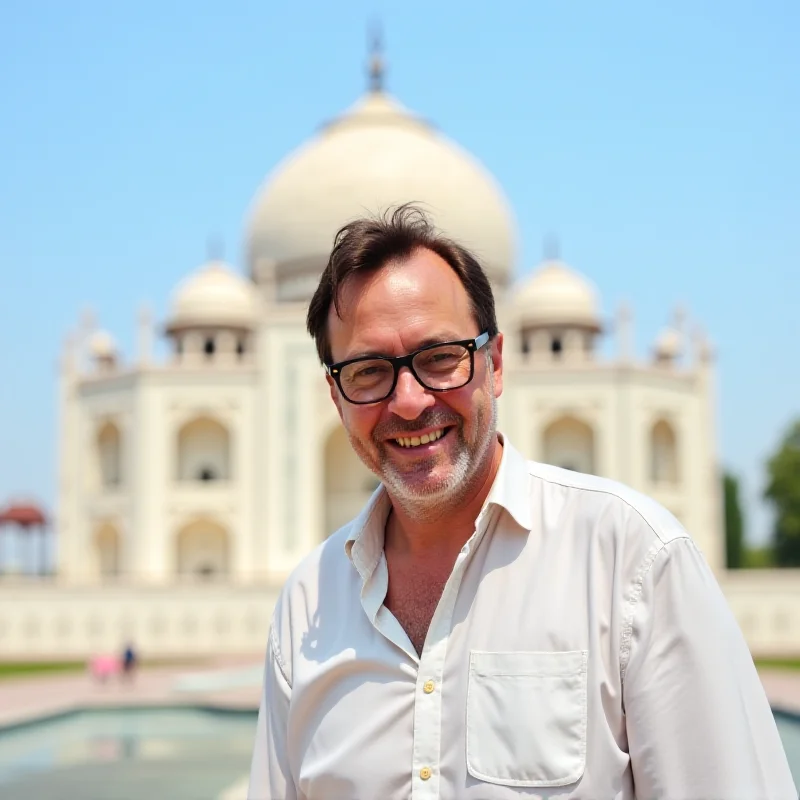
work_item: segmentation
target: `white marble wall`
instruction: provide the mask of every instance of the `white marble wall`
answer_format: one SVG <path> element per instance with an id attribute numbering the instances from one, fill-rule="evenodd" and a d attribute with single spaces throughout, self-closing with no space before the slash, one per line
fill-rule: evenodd
<path id="1" fill-rule="evenodd" d="M 124 582 L 78 587 L 36 580 L 5 579 L 0 582 L 0 660 L 84 658 L 102 652 L 115 652 L 130 638 L 148 658 L 226 653 L 260 655 L 264 651 L 270 619 L 279 586 L 258 583 L 244 586 L 210 582 L 168 586 L 128 585 Z M 731 571 L 720 576 L 721 586 L 755 657 L 800 657 L 800 570 Z"/>

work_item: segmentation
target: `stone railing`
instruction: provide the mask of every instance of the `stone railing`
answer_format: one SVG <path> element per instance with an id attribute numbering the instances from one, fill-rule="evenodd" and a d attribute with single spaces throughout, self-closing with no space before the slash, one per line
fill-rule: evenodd
<path id="1" fill-rule="evenodd" d="M 272 612 L 278 589 L 272 585 L 239 586 L 217 582 L 171 586 L 141 586 L 122 582 L 82 587 L 67 586 L 46 579 L 41 581 L 8 580 L 0 582 L 0 661 L 26 659 L 83 659 L 99 653 L 118 653 L 130 641 L 145 658 L 160 658 L 224 654 L 257 654 L 264 652 Z"/>

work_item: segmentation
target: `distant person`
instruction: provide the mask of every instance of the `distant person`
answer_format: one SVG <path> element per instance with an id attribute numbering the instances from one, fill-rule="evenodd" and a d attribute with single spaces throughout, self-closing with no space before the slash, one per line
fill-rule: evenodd
<path id="1" fill-rule="evenodd" d="M 120 673 L 120 661 L 118 657 L 113 655 L 104 655 L 100 654 L 91 658 L 89 662 L 89 671 L 93 679 L 102 683 L 106 683 L 109 678 Z"/>
<path id="2" fill-rule="evenodd" d="M 613 481 L 527 461 L 497 429 L 497 400 L 503 389 L 503 336 L 498 330 L 491 287 L 477 259 L 460 245 L 442 238 L 416 209 L 404 206 L 386 218 L 357 220 L 341 230 L 308 311 L 308 326 L 327 374 L 330 393 L 356 453 L 383 482 L 358 517 L 325 541 L 293 571 L 278 599 L 268 640 L 265 677 L 250 778 L 248 800 L 369 800 L 374 799 L 507 800 L 524 797 L 594 800 L 797 800 L 797 794 L 772 714 L 744 639 L 705 560 L 678 521 L 657 503 Z"/>
<path id="3" fill-rule="evenodd" d="M 125 648 L 122 660 L 122 669 L 124 677 L 129 680 L 133 680 L 137 664 L 137 657 L 132 644 L 128 644 Z"/>

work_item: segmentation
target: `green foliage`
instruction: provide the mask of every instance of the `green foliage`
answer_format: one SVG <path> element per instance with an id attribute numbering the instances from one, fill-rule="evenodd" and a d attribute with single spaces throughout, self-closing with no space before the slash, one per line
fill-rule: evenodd
<path id="1" fill-rule="evenodd" d="M 724 506 L 726 557 L 726 561 L 728 569 L 737 569 L 745 566 L 743 555 L 744 547 L 744 532 L 743 519 L 739 497 L 739 485 L 738 480 L 734 475 L 726 473 L 723 480 L 724 490 Z"/>
<path id="2" fill-rule="evenodd" d="M 770 545 L 760 547 L 745 547 L 743 550 L 742 567 L 749 569 L 767 569 L 775 567 L 775 561 L 773 549 Z"/>
<path id="3" fill-rule="evenodd" d="M 776 515 L 774 538 L 775 561 L 778 566 L 793 567 L 800 567 L 800 418 L 790 427 L 777 451 L 767 463 L 768 482 L 763 495 L 773 504 Z"/>
<path id="4" fill-rule="evenodd" d="M 41 675 L 47 675 L 77 672 L 85 669 L 85 662 L 70 661 L 68 662 L 12 662 L 0 663 L 0 680 Z"/>
<path id="5" fill-rule="evenodd" d="M 754 662 L 757 668 L 777 669 L 791 671 L 800 671 L 800 659 L 782 658 L 755 658 Z"/>

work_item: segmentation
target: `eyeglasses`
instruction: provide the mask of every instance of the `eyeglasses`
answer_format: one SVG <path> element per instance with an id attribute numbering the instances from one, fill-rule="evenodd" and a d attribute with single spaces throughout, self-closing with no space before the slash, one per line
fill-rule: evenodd
<path id="1" fill-rule="evenodd" d="M 489 340 L 489 332 L 484 332 L 476 338 L 430 345 L 404 356 L 394 357 L 381 357 L 367 356 L 326 365 L 326 370 L 336 383 L 343 397 L 349 402 L 355 404 L 377 403 L 386 399 L 394 392 L 401 367 L 407 367 L 421 385 L 428 390 L 441 392 L 461 388 L 472 380 L 474 373 L 474 356 Z"/>

